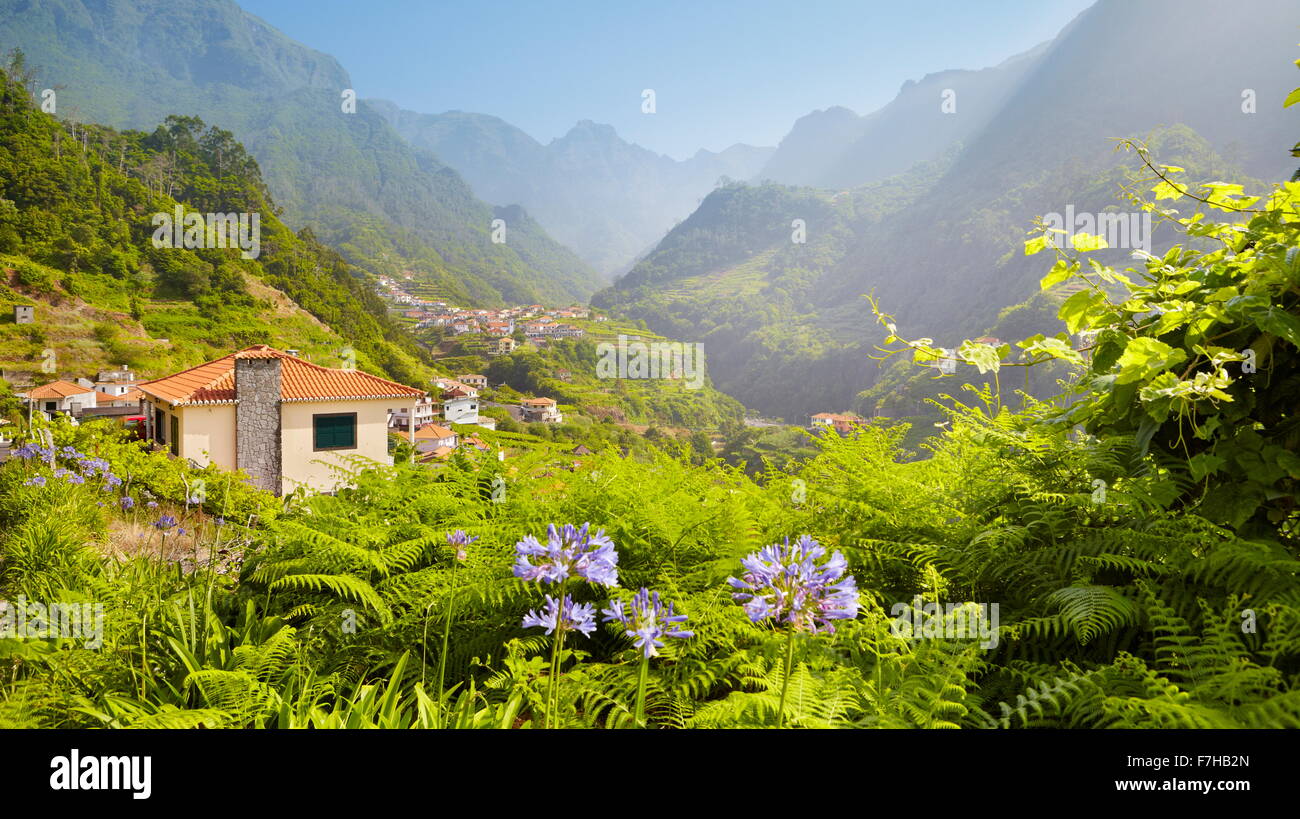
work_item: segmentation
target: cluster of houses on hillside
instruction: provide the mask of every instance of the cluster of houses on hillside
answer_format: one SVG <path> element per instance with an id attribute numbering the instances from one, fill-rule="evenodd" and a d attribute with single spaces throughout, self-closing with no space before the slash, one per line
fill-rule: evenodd
<path id="1" fill-rule="evenodd" d="M 405 317 L 414 320 L 416 329 L 445 328 L 453 335 L 482 334 L 490 339 L 488 355 L 505 355 L 515 348 L 514 334 L 520 330 L 530 341 L 543 344 L 552 339 L 582 337 L 585 330 L 564 321 L 591 318 L 590 308 L 578 305 L 564 308 L 549 309 L 537 304 L 494 309 L 475 309 L 458 307 L 445 301 L 422 299 L 407 293 L 397 281 L 388 277 L 380 277 L 376 291 Z M 607 321 L 605 316 L 595 316 L 595 321 Z"/>
<path id="2" fill-rule="evenodd" d="M 127 367 L 98 373 L 96 379 L 59 380 L 39 386 L 17 385 L 16 390 L 30 417 L 63 414 L 76 421 L 105 415 L 118 416 L 146 439 L 201 468 L 210 464 L 246 472 L 256 486 L 281 495 L 302 487 L 312 491 L 332 491 L 347 482 L 346 472 L 367 460 L 390 465 L 389 435 L 402 435 L 415 449 L 415 459 L 425 462 L 446 458 L 458 449 L 492 450 L 479 436 L 458 434 L 450 424 L 476 425 L 492 431 L 496 420 L 480 415 L 479 391 L 487 387 L 487 378 L 479 374 L 434 379 L 431 390 L 399 384 L 358 370 L 328 368 L 266 345 L 256 345 L 162 378 L 141 380 Z M 563 418 L 552 398 L 530 398 L 514 409 L 526 421 L 562 424 Z"/>

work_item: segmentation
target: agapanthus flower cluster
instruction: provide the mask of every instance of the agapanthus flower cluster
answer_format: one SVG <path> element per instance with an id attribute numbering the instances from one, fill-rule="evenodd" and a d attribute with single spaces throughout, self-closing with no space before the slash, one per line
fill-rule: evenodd
<path id="1" fill-rule="evenodd" d="M 676 624 L 684 622 L 689 618 L 685 615 L 674 613 L 672 603 L 662 603 L 658 592 L 652 592 L 643 587 L 635 595 L 629 608 L 620 600 L 613 600 L 603 612 L 606 622 L 618 622 L 624 625 L 627 634 L 647 658 L 658 655 L 657 649 L 664 646 L 661 638 L 666 637 L 683 639 L 694 636 L 693 632 L 679 629 Z"/>
<path id="2" fill-rule="evenodd" d="M 575 576 L 594 584 L 612 587 L 618 585 L 617 570 L 618 555 L 611 539 L 600 530 L 593 535 L 589 533 L 589 524 L 584 523 L 580 529 L 568 523 L 558 529 L 553 523 L 548 527 L 547 542 L 543 544 L 530 534 L 516 544 L 517 559 L 513 569 L 515 576 L 526 581 L 537 580 L 546 583 L 558 583 Z"/>
<path id="3" fill-rule="evenodd" d="M 771 618 L 780 623 L 790 624 L 795 630 L 834 633 L 832 621 L 857 617 L 859 597 L 854 576 L 845 576 L 847 561 L 838 550 L 822 563 L 817 562 L 826 554 L 826 549 L 808 535 L 803 535 L 793 544 L 786 538 L 784 544 L 771 544 L 741 561 L 745 571 L 742 578 L 728 577 L 728 583 L 737 590 L 732 597 L 743 604 L 751 620 L 755 622 Z"/>
<path id="4" fill-rule="evenodd" d="M 24 482 L 24 485 L 29 486 L 35 486 L 42 487 L 46 485 L 47 479 L 43 476 L 37 475 Z"/>
<path id="5" fill-rule="evenodd" d="M 522 626 L 526 628 L 533 627 L 543 627 L 548 635 L 556 631 L 578 631 L 587 636 L 596 629 L 595 610 L 591 603 L 575 603 L 570 595 L 565 595 L 561 601 L 546 594 L 546 604 L 539 613 L 531 609 L 523 619 Z"/>
<path id="6" fill-rule="evenodd" d="M 449 545 L 455 547 L 456 551 L 456 559 L 463 561 L 467 558 L 467 550 L 464 548 L 480 539 L 476 536 L 470 536 L 462 530 L 455 530 L 454 532 L 447 534 L 446 538 Z"/>
<path id="7" fill-rule="evenodd" d="M 29 442 L 18 448 L 13 451 L 12 455 L 19 458 L 26 459 L 37 458 L 43 460 L 51 460 L 55 454 L 55 449 L 45 447 L 38 444 Z"/>
<path id="8" fill-rule="evenodd" d="M 132 509 L 135 505 L 135 501 L 130 495 L 123 495 L 119 500 L 121 507 L 124 511 Z"/>
<path id="9" fill-rule="evenodd" d="M 153 523 L 154 528 L 158 529 L 165 532 L 176 526 L 178 521 L 174 515 L 164 514 L 157 521 Z"/>
<path id="10" fill-rule="evenodd" d="M 85 458 L 78 460 L 77 465 L 81 472 L 88 475 L 99 474 L 106 475 L 110 475 L 111 466 L 105 459 L 99 458 Z"/>

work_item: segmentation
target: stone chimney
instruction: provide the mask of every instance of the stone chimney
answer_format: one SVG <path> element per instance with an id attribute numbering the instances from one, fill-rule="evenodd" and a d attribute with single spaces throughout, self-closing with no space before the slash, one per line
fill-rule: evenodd
<path id="1" fill-rule="evenodd" d="M 248 474 L 256 487 L 280 496 L 282 481 L 281 396 L 281 360 L 277 357 L 246 357 L 235 355 L 236 430 L 236 467 Z"/>

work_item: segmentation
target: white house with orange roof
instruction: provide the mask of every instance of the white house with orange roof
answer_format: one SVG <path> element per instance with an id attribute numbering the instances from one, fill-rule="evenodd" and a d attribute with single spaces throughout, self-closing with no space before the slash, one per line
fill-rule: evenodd
<path id="1" fill-rule="evenodd" d="M 824 429 L 833 429 L 842 436 L 850 434 L 854 427 L 866 423 L 865 419 L 854 413 L 847 413 L 843 414 L 823 412 L 811 415 L 810 426 L 811 430 Z"/>
<path id="2" fill-rule="evenodd" d="M 96 407 L 98 395 L 95 390 L 64 380 L 57 380 L 17 394 L 19 398 L 24 399 L 34 409 L 49 414 L 60 412 L 76 416 L 86 409 Z"/>
<path id="3" fill-rule="evenodd" d="M 520 407 L 522 411 L 522 421 L 529 422 L 553 423 L 557 424 L 563 423 L 563 417 L 554 399 L 543 397 L 525 399 L 521 401 Z"/>
<path id="4" fill-rule="evenodd" d="M 399 400 L 411 408 L 427 397 L 426 391 L 397 383 L 358 370 L 333 369 L 317 365 L 265 345 L 256 345 L 176 374 L 137 384 L 144 397 L 149 436 L 179 456 L 203 466 L 210 464 L 246 472 L 256 486 L 281 495 L 303 486 L 313 491 L 333 491 L 347 484 L 347 473 L 369 462 L 391 466 L 388 450 L 388 408 Z"/>

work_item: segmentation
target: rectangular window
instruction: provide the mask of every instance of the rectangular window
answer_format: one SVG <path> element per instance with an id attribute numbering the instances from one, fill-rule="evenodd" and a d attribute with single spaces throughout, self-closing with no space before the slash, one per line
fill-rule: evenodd
<path id="1" fill-rule="evenodd" d="M 313 414 L 313 446 L 316 451 L 327 450 L 356 449 L 357 413 Z"/>

